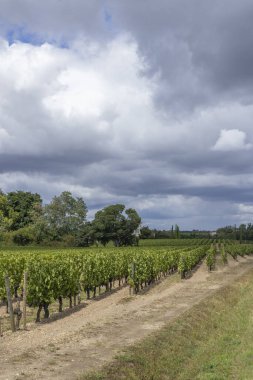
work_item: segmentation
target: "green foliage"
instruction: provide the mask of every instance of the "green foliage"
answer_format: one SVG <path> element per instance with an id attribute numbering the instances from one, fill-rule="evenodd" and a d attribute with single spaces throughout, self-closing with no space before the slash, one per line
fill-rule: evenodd
<path id="1" fill-rule="evenodd" d="M 137 291 L 144 285 L 150 283 L 156 279 L 180 268 L 180 259 L 183 255 L 186 259 L 186 270 L 191 270 L 196 263 L 200 260 L 205 249 L 205 245 L 197 248 L 196 247 L 184 248 L 179 247 L 157 248 L 148 248 L 144 249 L 139 247 L 95 249 L 84 249 L 41 250 L 27 249 L 23 250 L 20 248 L 16 250 L 0 251 L 0 294 L 1 298 L 5 298 L 5 291 L 3 279 L 6 273 L 10 278 L 13 292 L 15 287 L 21 289 L 24 269 L 28 272 L 28 301 L 31 306 L 39 306 L 45 304 L 49 304 L 54 300 L 60 297 L 67 297 L 76 296 L 81 288 L 86 291 L 93 290 L 97 287 L 106 286 L 116 280 L 128 279 L 129 283 L 133 285 Z"/>
<path id="2" fill-rule="evenodd" d="M 225 247 L 226 252 L 229 254 L 236 260 L 238 255 L 243 257 L 243 256 L 252 254 L 253 252 L 253 246 L 250 244 L 226 244 Z"/>
<path id="3" fill-rule="evenodd" d="M 196 248 L 194 248 L 181 250 L 179 258 L 178 266 L 178 270 L 180 274 L 181 272 L 181 277 L 184 278 L 186 273 L 194 268 L 201 260 L 206 254 L 206 246 L 204 245 Z"/>
<path id="4" fill-rule="evenodd" d="M 106 207 L 97 212 L 91 226 L 91 238 L 100 242 L 105 246 L 109 241 L 113 241 L 116 246 L 128 245 L 132 245 L 137 242 L 138 233 L 138 229 L 141 223 L 141 219 L 138 214 L 134 209 L 126 209 L 125 211 L 125 206 L 121 204 L 117 204 Z"/>
<path id="5" fill-rule="evenodd" d="M 216 251 L 215 246 L 213 243 L 210 248 L 207 252 L 206 261 L 207 266 L 210 271 L 214 268 L 215 263 L 216 259 Z"/>
<path id="6" fill-rule="evenodd" d="M 30 224 L 34 221 L 34 217 L 35 209 L 37 213 L 41 211 L 42 200 L 39 194 L 35 193 L 20 191 L 15 192 L 11 192 L 6 195 L 7 201 L 7 215 L 11 222 L 9 228 L 11 230 L 17 230 L 26 226 Z"/>
<path id="7" fill-rule="evenodd" d="M 75 232 L 73 238 L 74 238 L 72 246 L 79 247 L 87 247 L 93 244 L 94 244 L 95 241 L 94 230 L 91 222 L 86 222 L 84 225 L 77 230 Z"/>
<path id="8" fill-rule="evenodd" d="M 152 230 L 147 226 L 143 226 L 140 230 L 140 239 L 148 239 L 152 237 Z"/>
<path id="9" fill-rule="evenodd" d="M 3 193 L 0 190 L 0 228 L 1 232 L 8 230 L 12 224 L 12 220 L 9 217 L 8 207 L 7 196 Z"/>
<path id="10" fill-rule="evenodd" d="M 20 245 L 27 245 L 33 242 L 34 240 L 34 227 L 32 226 L 28 226 L 12 232 L 12 239 L 15 244 Z"/>
<path id="11" fill-rule="evenodd" d="M 5 194 L 0 190 L 0 228 L 1 240 L 9 244 L 13 242 L 20 245 L 25 245 L 33 242 L 37 244 L 43 244 L 47 245 L 60 242 L 65 246 L 88 246 L 94 243 L 99 243 L 106 245 L 109 241 L 113 241 L 116 246 L 138 244 L 140 231 L 139 230 L 141 219 L 138 214 L 133 208 L 125 209 L 125 205 L 112 205 L 98 211 L 93 222 L 86 222 L 87 207 L 83 199 L 79 197 L 75 197 L 68 191 L 62 192 L 59 196 L 55 196 L 49 204 L 43 207 L 40 195 L 22 191 L 12 192 Z"/>
<path id="12" fill-rule="evenodd" d="M 87 207 L 85 203 L 82 198 L 77 198 L 73 197 L 71 193 L 65 191 L 59 196 L 54 197 L 50 204 L 46 205 L 43 211 L 43 217 L 38 222 L 42 231 L 47 231 L 46 235 L 50 234 L 52 240 L 60 240 L 62 236 L 69 234 L 75 234 L 84 226 L 86 218 L 87 212 Z"/>
<path id="13" fill-rule="evenodd" d="M 150 239 L 140 240 L 140 245 L 142 246 L 149 247 L 147 246 L 159 247 L 163 246 L 170 247 L 191 247 L 209 244 L 210 240 L 211 239 L 161 239 L 157 238 L 155 239 Z"/>
<path id="14" fill-rule="evenodd" d="M 242 224 L 238 227 L 234 226 L 226 226 L 218 229 L 217 232 L 217 236 L 222 239 L 239 240 L 241 244 L 243 241 L 252 240 L 253 240 L 253 224 L 249 223 L 247 224 Z"/>
<path id="15" fill-rule="evenodd" d="M 134 287 L 136 292 L 144 285 L 149 284 L 153 282 L 162 275 L 164 276 L 170 272 L 168 271 L 173 271 L 177 269 L 178 265 L 179 251 L 178 249 L 148 249 L 144 250 L 136 250 L 132 256 L 132 260 L 129 265 L 128 269 L 129 279 L 129 283 Z"/>
<path id="16" fill-rule="evenodd" d="M 223 263 L 226 264 L 228 261 L 227 257 L 227 253 L 224 246 L 224 243 L 222 243 L 221 248 L 221 255 Z"/>
<path id="17" fill-rule="evenodd" d="M 14 290 L 18 288 L 20 285 L 22 281 L 22 277 L 24 270 L 26 261 L 24 256 L 15 253 L 5 252 L 1 252 L 0 257 L 0 299 L 5 300 L 6 298 L 6 293 L 4 279 L 4 275 L 8 275 L 10 279 L 11 290 L 14 294 Z"/>
<path id="18" fill-rule="evenodd" d="M 55 275 L 55 271 L 57 267 L 55 260 L 50 259 L 49 261 L 47 257 L 31 256 L 27 262 L 26 269 L 29 275 L 28 280 L 27 302 L 31 306 L 38 306 L 45 302 L 50 304 L 53 300 L 54 290 L 56 286 L 57 280 L 58 280 Z"/>
<path id="19" fill-rule="evenodd" d="M 178 225 L 176 223 L 175 228 L 175 238 L 178 239 L 180 238 L 180 230 Z"/>

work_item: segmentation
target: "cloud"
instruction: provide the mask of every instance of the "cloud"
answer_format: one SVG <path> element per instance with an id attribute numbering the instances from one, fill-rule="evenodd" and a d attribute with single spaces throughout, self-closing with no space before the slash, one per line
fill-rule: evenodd
<path id="1" fill-rule="evenodd" d="M 253 214 L 253 205 L 251 204 L 239 204 L 238 207 L 239 212 L 244 214 L 251 215 Z"/>
<path id="2" fill-rule="evenodd" d="M 21 189 L 40 192 L 46 201 L 59 192 L 68 189 L 86 200 L 92 215 L 99 208 L 111 203 L 120 202 L 137 208 L 149 225 L 166 227 L 176 222 L 185 228 L 206 228 L 237 223 L 248 215 L 241 205 L 251 205 L 253 178 L 251 161 L 252 157 L 253 81 L 252 26 L 253 5 L 251 0 L 215 0 L 211 3 L 201 1 L 149 0 L 136 2 L 109 0 L 103 5 L 97 1 L 80 0 L 70 1 L 46 0 L 42 2 L 2 0 L 0 14 L 0 130 L 0 186 L 6 191 Z"/>
<path id="3" fill-rule="evenodd" d="M 44 157 L 75 156 L 79 151 L 79 158 L 83 154 L 82 161 L 89 161 L 94 154 L 100 159 L 121 155 L 121 149 L 117 146 L 132 127 L 135 121 L 150 123 L 153 117 L 151 94 L 153 85 L 151 79 L 147 79 L 139 73 L 143 70 L 144 63 L 138 54 L 135 42 L 126 36 L 122 36 L 103 46 L 79 40 L 69 49 L 62 49 L 46 43 L 40 46 L 19 42 L 11 45 L 2 40 L 0 52 L 0 77 L 1 91 L 0 111 L 1 141 L 0 154 Z M 136 138 L 139 133 L 137 129 L 135 134 Z"/>
<path id="4" fill-rule="evenodd" d="M 247 150 L 251 148 L 253 144 L 245 143 L 246 137 L 246 133 L 237 129 L 232 129 L 230 130 L 222 130 L 221 129 L 220 136 L 212 149 L 218 151 L 225 151 L 223 152 L 230 151 Z"/>

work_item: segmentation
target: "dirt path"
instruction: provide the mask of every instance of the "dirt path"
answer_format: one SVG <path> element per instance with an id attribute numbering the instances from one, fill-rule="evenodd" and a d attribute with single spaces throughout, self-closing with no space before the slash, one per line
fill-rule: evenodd
<path id="1" fill-rule="evenodd" d="M 203 299 L 240 276 L 253 267 L 253 257 L 239 258 L 238 263 L 231 259 L 227 266 L 219 266 L 213 273 L 208 273 L 205 264 L 201 265 L 189 280 L 180 280 L 177 274 L 171 276 L 141 295 L 129 297 L 128 288 L 124 288 L 103 299 L 90 301 L 88 306 L 65 318 L 51 323 L 32 327 L 28 332 L 20 331 L 14 334 L 9 333 L 0 339 L 0 379 L 8 380 L 19 379 L 41 379 L 45 380 L 74 379 L 83 372 L 98 368 L 111 359 L 125 347 L 145 337 L 151 332 L 160 328 L 165 324 L 177 317 Z"/>

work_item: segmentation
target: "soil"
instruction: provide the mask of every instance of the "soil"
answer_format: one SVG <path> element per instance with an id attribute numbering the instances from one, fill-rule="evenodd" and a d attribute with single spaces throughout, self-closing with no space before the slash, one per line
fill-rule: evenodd
<path id="1" fill-rule="evenodd" d="M 130 296 L 128 287 L 124 287 L 113 292 L 108 296 L 86 302 L 86 306 L 63 318 L 50 323 L 29 325 L 28 331 L 21 330 L 15 333 L 7 332 L 0 339 L 0 380 L 10 380 L 25 379 L 66 380 L 78 378 L 82 373 L 99 368 L 118 354 L 122 352 L 126 347 L 144 338 L 149 334 L 173 320 L 202 300 L 209 296 L 222 287 L 227 285 L 253 268 L 253 257 L 239 258 L 237 262 L 230 257 L 227 266 L 220 263 L 213 272 L 208 272 L 205 262 L 197 268 L 189 279 L 181 280 L 178 274 L 171 275 L 138 295 Z"/>

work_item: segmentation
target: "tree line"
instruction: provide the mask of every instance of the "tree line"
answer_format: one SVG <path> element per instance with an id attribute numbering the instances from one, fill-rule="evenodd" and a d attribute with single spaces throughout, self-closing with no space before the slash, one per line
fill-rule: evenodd
<path id="1" fill-rule="evenodd" d="M 240 241 L 240 242 L 253 240 L 253 225 L 252 223 L 249 223 L 245 224 L 240 224 L 239 226 L 233 225 L 231 225 L 219 228 L 216 232 L 218 238 L 236 240 Z"/>
<path id="2" fill-rule="evenodd" d="M 210 231 L 200 230 L 192 229 L 194 230 L 184 231 L 180 230 L 180 227 L 176 224 L 172 225 L 170 229 L 165 230 L 153 229 L 147 226 L 143 226 L 141 229 L 141 233 L 140 235 L 141 239 L 197 239 L 208 239 L 212 237 L 210 233 Z"/>
<path id="3" fill-rule="evenodd" d="M 100 243 L 105 246 L 109 241 L 113 241 L 115 246 L 133 245 L 138 243 L 140 229 L 141 219 L 136 210 L 132 208 L 127 209 L 125 205 L 121 204 L 110 205 L 96 212 L 94 219 L 91 221 L 87 221 L 87 206 L 82 197 L 75 197 L 68 191 L 64 191 L 58 196 L 54 196 L 49 204 L 43 205 L 41 196 L 37 193 L 18 191 L 6 193 L 0 191 L 0 238 L 3 243 L 10 244 L 14 243 L 20 245 L 33 244 L 62 244 L 70 246 L 87 246 Z"/>

